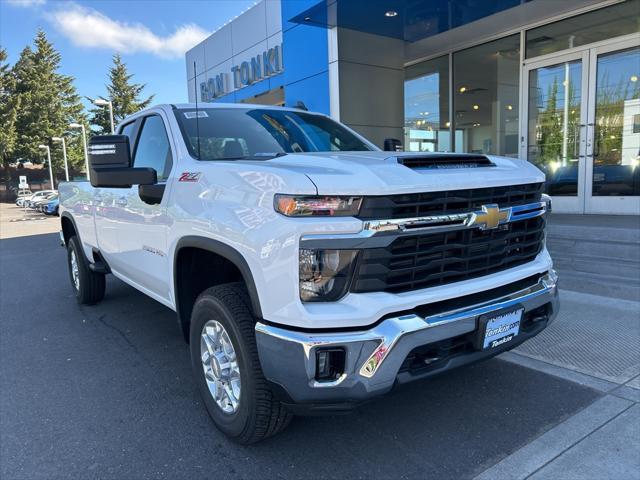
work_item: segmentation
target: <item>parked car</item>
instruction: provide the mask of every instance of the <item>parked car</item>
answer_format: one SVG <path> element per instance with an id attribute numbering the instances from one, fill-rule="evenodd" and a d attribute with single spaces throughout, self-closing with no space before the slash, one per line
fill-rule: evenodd
<path id="1" fill-rule="evenodd" d="M 56 197 L 41 204 L 40 205 L 40 211 L 46 215 L 58 215 L 59 205 L 59 199 L 56 195 Z"/>
<path id="2" fill-rule="evenodd" d="M 32 191 L 28 189 L 19 189 L 17 192 L 17 197 L 15 203 L 18 206 L 22 207 L 25 200 L 33 195 Z"/>
<path id="3" fill-rule="evenodd" d="M 24 205 L 31 208 L 35 202 L 45 198 L 49 195 L 53 194 L 57 194 L 57 190 L 43 190 L 36 192 L 29 197 L 26 197 L 23 201 Z"/>
<path id="4" fill-rule="evenodd" d="M 179 328 L 189 344 L 194 378 L 213 423 L 238 443 L 253 443 L 283 430 L 295 413 L 343 412 L 367 400 L 391 391 L 396 385 L 425 378 L 506 352 L 543 331 L 558 313 L 557 277 L 545 243 L 545 226 L 551 200 L 543 194 L 544 174 L 528 161 L 494 156 L 383 151 L 349 128 L 324 115 L 295 109 L 252 105 L 163 105 L 141 111 L 124 120 L 116 135 L 92 137 L 89 150 L 90 182 L 60 183 L 61 240 L 66 249 L 70 282 L 79 304 L 97 304 L 105 295 L 105 275 L 110 273 L 177 312 Z M 97 209 L 79 216 L 78 207 L 88 199 Z"/>
<path id="5" fill-rule="evenodd" d="M 29 201 L 29 205 L 28 205 L 31 209 L 38 210 L 39 210 L 40 205 L 42 205 L 54 199 L 58 198 L 58 194 L 56 193 L 50 193 L 50 194 L 37 198 L 39 199 Z"/>

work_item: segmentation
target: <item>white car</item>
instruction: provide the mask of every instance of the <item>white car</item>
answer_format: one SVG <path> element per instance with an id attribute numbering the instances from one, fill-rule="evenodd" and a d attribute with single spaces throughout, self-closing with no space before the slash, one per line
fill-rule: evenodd
<path id="1" fill-rule="evenodd" d="M 41 190 L 27 196 L 18 197 L 16 201 L 16 205 L 21 207 L 25 206 L 29 206 L 39 200 L 43 199 L 52 194 L 58 193 L 56 190 Z"/>
<path id="2" fill-rule="evenodd" d="M 176 312 L 179 326 L 190 347 L 194 374 L 208 412 L 219 429 L 239 443 L 252 443 L 284 429 L 294 413 L 341 412 L 406 382 L 421 379 L 504 352 L 543 331 L 558 312 L 557 278 L 545 242 L 545 223 L 550 204 L 543 192 L 544 174 L 527 161 L 483 155 L 423 154 L 382 151 L 358 134 L 324 115 L 293 109 L 251 105 L 208 104 L 204 106 L 161 105 L 137 113 L 120 124 L 117 136 L 92 137 L 90 148 L 90 181 L 60 184 L 61 238 L 67 249 L 71 283 L 80 304 L 97 304 L 105 294 L 105 275 L 110 273 Z"/>
<path id="3" fill-rule="evenodd" d="M 17 205 L 22 206 L 22 203 L 26 197 L 29 197 L 34 194 L 31 190 L 27 189 L 19 189 L 17 193 L 16 204 Z"/>

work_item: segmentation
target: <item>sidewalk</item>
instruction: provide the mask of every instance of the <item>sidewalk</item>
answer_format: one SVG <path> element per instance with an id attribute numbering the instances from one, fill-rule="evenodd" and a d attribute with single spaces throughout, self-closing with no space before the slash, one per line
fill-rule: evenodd
<path id="1" fill-rule="evenodd" d="M 583 215 L 555 214 L 549 216 L 547 245 L 554 261 L 554 267 L 559 271 L 561 288 L 613 298 L 618 298 L 640 302 L 640 216 Z"/>
<path id="2" fill-rule="evenodd" d="M 557 319 L 546 331 L 513 351 L 502 355 L 501 359 L 575 382 L 601 392 L 604 396 L 562 423 L 555 426 L 519 450 L 508 456 L 476 477 L 478 480 L 509 479 L 640 479 L 640 373 L 640 303 L 569 291 L 561 291 L 561 310 Z"/>

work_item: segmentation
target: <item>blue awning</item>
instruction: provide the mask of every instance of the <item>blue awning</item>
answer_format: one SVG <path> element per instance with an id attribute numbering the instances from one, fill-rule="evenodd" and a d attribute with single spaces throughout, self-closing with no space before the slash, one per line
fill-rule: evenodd
<path id="1" fill-rule="evenodd" d="M 510 8 L 516 7 L 533 0 L 322 0 L 310 8 L 290 19 L 291 22 L 327 28 L 340 27 L 414 42 L 472 22 Z"/>

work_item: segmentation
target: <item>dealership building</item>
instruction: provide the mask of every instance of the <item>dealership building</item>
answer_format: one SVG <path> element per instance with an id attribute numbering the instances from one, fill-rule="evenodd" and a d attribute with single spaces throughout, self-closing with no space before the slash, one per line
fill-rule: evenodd
<path id="1" fill-rule="evenodd" d="M 571 213 L 640 214 L 640 0 L 263 0 L 232 20 L 185 54 L 189 100 L 265 104 L 304 108 L 329 114 L 381 146 L 386 138 L 400 139 L 406 151 L 433 152 L 461 152 L 518 157 L 532 161 L 546 172 L 555 211 Z"/>

